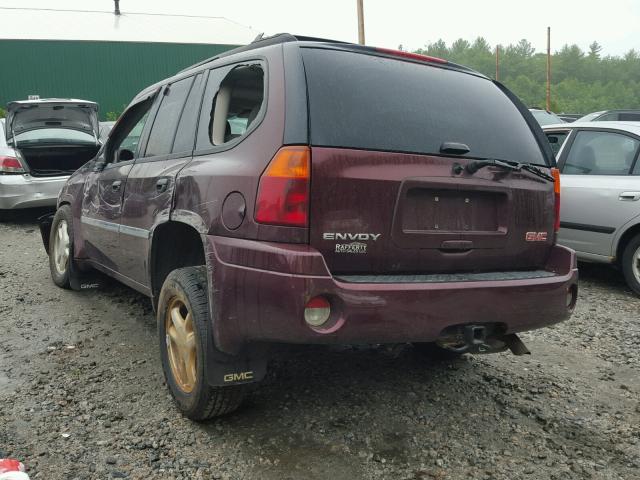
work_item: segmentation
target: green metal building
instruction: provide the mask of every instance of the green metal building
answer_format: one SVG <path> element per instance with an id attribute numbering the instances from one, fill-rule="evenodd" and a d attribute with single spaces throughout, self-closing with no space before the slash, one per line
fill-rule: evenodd
<path id="1" fill-rule="evenodd" d="M 105 119 L 108 112 L 120 113 L 134 95 L 145 87 L 171 75 L 188 66 L 208 57 L 214 56 L 234 46 L 226 45 L 90 41 L 46 40 L 0 40 L 0 57 L 4 66 L 0 71 L 0 105 L 4 106 L 11 100 L 27 99 L 29 95 L 37 95 L 41 97 L 78 98 L 95 101 L 100 104 L 101 119 Z"/>
<path id="2" fill-rule="evenodd" d="M 108 11 L 57 10 L 50 9 L 10 8 L 1 10 L 3 27 L 0 32 L 0 108 L 4 108 L 9 101 L 27 99 L 30 94 L 41 97 L 78 98 L 99 102 L 102 121 L 120 113 L 137 92 L 145 87 L 169 76 L 190 65 L 234 47 L 250 42 L 258 33 L 251 28 L 222 17 L 123 12 L 118 15 Z"/>

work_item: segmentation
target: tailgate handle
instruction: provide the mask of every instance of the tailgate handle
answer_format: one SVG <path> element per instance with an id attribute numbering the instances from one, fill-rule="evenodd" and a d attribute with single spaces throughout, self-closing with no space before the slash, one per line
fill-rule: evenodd
<path id="1" fill-rule="evenodd" d="M 441 242 L 440 250 L 455 251 L 467 251 L 473 249 L 473 241 L 465 240 L 449 240 Z"/>
<path id="2" fill-rule="evenodd" d="M 624 201 L 636 201 L 640 200 L 640 192 L 635 191 L 633 192 L 622 192 L 619 196 L 619 200 Z"/>

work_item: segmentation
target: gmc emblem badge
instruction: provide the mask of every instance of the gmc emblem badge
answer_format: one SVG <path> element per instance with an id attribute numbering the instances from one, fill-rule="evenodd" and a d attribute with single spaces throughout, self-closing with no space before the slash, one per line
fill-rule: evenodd
<path id="1" fill-rule="evenodd" d="M 547 240 L 547 232 L 526 232 L 525 236 L 525 240 L 528 242 L 543 242 Z"/>

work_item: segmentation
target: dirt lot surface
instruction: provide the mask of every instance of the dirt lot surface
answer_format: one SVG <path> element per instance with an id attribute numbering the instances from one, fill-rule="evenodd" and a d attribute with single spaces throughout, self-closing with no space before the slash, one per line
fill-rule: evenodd
<path id="1" fill-rule="evenodd" d="M 266 381 L 255 389 L 239 412 L 201 425 L 185 419 L 176 411 L 166 389 L 160 367 L 155 322 L 148 299 L 114 282 L 96 291 L 75 292 L 58 289 L 50 281 L 47 261 L 34 219 L 0 224 L 0 444 L 0 455 L 22 458 L 35 479 L 133 478 L 138 479 L 448 479 L 640 479 L 640 300 L 631 294 L 616 271 L 605 267 L 582 266 L 579 305 L 572 319 L 556 327 L 521 335 L 534 354 L 520 358 L 512 355 L 466 356 L 452 362 L 427 362 L 409 347 L 349 348 L 300 347 L 280 349 Z"/>

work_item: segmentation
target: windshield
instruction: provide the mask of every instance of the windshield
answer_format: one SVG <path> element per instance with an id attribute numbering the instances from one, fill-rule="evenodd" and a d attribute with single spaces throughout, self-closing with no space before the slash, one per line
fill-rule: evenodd
<path id="1" fill-rule="evenodd" d="M 583 122 L 592 121 L 596 118 L 606 112 L 602 111 L 598 111 L 600 112 L 594 112 L 586 115 L 576 120 L 576 122 Z"/>
<path id="2" fill-rule="evenodd" d="M 525 163 L 546 165 L 545 157 L 531 129 L 515 104 L 490 80 L 474 75 L 412 62 L 359 53 L 313 48 L 303 48 L 303 57 L 308 87 L 311 145 L 439 155 L 443 142 L 462 143 L 469 147 L 468 157 L 481 158 L 494 158 Z"/>
<path id="3" fill-rule="evenodd" d="M 68 143 L 95 144 L 96 142 L 94 137 L 90 134 L 76 130 L 55 128 L 42 128 L 21 133 L 16 135 L 16 141 L 20 143 Z"/>
<path id="4" fill-rule="evenodd" d="M 555 114 L 544 110 L 537 110 L 533 109 L 529 110 L 540 125 L 549 125 L 553 124 L 566 123 L 562 119 Z"/>

